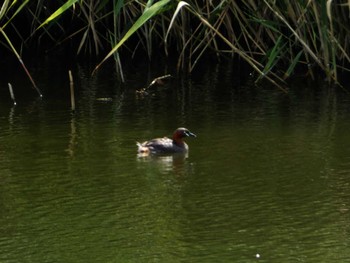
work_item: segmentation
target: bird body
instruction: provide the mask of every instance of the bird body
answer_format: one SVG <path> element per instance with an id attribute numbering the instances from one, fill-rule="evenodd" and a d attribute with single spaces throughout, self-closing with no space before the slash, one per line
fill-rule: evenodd
<path id="1" fill-rule="evenodd" d="M 189 148 L 187 144 L 184 142 L 183 138 L 188 137 L 195 137 L 197 136 L 185 128 L 177 128 L 174 133 L 172 139 L 167 137 L 151 139 L 142 143 L 137 142 L 138 149 L 138 153 L 147 154 L 162 154 L 183 153 L 187 153 Z"/>

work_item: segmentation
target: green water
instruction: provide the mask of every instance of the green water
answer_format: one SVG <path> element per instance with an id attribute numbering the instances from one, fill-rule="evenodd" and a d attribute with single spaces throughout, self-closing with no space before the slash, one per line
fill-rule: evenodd
<path id="1" fill-rule="evenodd" d="M 174 78 L 145 97 L 135 96 L 135 89 L 142 88 L 154 78 L 165 73 L 161 69 L 140 73 L 129 71 L 127 84 L 119 85 L 113 74 L 99 73 L 103 76 L 91 79 L 86 68 L 75 69 L 77 109 L 73 114 L 69 109 L 69 97 L 63 88 L 68 88 L 67 80 L 53 77 L 40 68 L 36 71 L 47 98 L 38 101 L 30 91 L 19 99 L 16 108 L 12 106 L 5 87 L 0 95 L 0 262 L 350 262 L 350 146 L 350 120 L 349 96 L 340 90 L 329 89 L 319 82 L 295 82 L 288 95 L 269 87 L 264 88 L 238 82 L 234 69 L 226 66 L 205 68 L 188 79 Z M 135 141 L 170 135 L 174 129 L 184 125 L 198 136 L 187 140 L 190 150 L 188 157 L 138 158 Z M 100 97 L 111 97 L 113 101 L 103 102 L 95 100 Z"/>

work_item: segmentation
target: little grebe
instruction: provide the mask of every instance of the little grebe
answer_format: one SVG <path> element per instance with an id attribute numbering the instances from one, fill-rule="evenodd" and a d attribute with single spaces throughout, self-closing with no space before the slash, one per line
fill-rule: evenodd
<path id="1" fill-rule="evenodd" d="M 188 146 L 183 140 L 183 138 L 188 137 L 195 137 L 197 136 L 185 128 L 177 128 L 173 134 L 172 139 L 166 137 L 153 139 L 142 143 L 137 143 L 138 149 L 138 153 L 145 154 L 161 154 L 182 153 L 188 153 Z"/>

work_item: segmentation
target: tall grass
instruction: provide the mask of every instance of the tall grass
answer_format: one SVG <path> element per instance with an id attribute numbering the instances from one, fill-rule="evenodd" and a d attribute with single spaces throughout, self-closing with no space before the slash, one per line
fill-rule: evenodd
<path id="1" fill-rule="evenodd" d="M 27 37 L 25 32 L 19 30 L 22 39 L 38 41 L 42 39 L 49 40 L 52 46 L 61 45 L 73 40 L 76 53 L 85 53 L 97 55 L 105 54 L 101 62 L 97 64 L 94 73 L 110 58 L 114 58 L 119 74 L 123 77 L 121 53 L 129 53 L 131 57 L 137 54 L 145 54 L 151 59 L 156 54 L 166 56 L 176 54 L 178 58 L 178 69 L 192 72 L 204 56 L 227 57 L 238 57 L 250 65 L 256 73 L 256 82 L 267 79 L 283 90 L 285 80 L 297 72 L 301 72 L 312 77 L 318 72 L 322 72 L 329 82 L 339 83 L 338 72 L 348 72 L 350 63 L 349 46 L 350 2 L 339 0 L 297 0 L 293 1 L 255 0 L 180 1 L 170 0 L 151 1 L 128 0 L 71 0 L 53 3 L 49 0 L 35 1 L 27 0 L 21 9 L 22 13 L 30 14 L 32 21 L 32 28 Z"/>

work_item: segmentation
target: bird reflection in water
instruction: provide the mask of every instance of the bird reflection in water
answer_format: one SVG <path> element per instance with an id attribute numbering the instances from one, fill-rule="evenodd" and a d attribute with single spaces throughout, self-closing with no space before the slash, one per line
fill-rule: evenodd
<path id="1" fill-rule="evenodd" d="M 186 174 L 190 171 L 189 167 L 191 167 L 191 163 L 188 162 L 188 152 L 186 153 L 179 153 L 163 155 L 147 155 L 140 153 L 137 154 L 137 160 L 142 163 L 147 163 L 153 166 L 156 166 L 158 170 L 162 173 L 173 173 L 177 176 L 182 176 Z"/>

